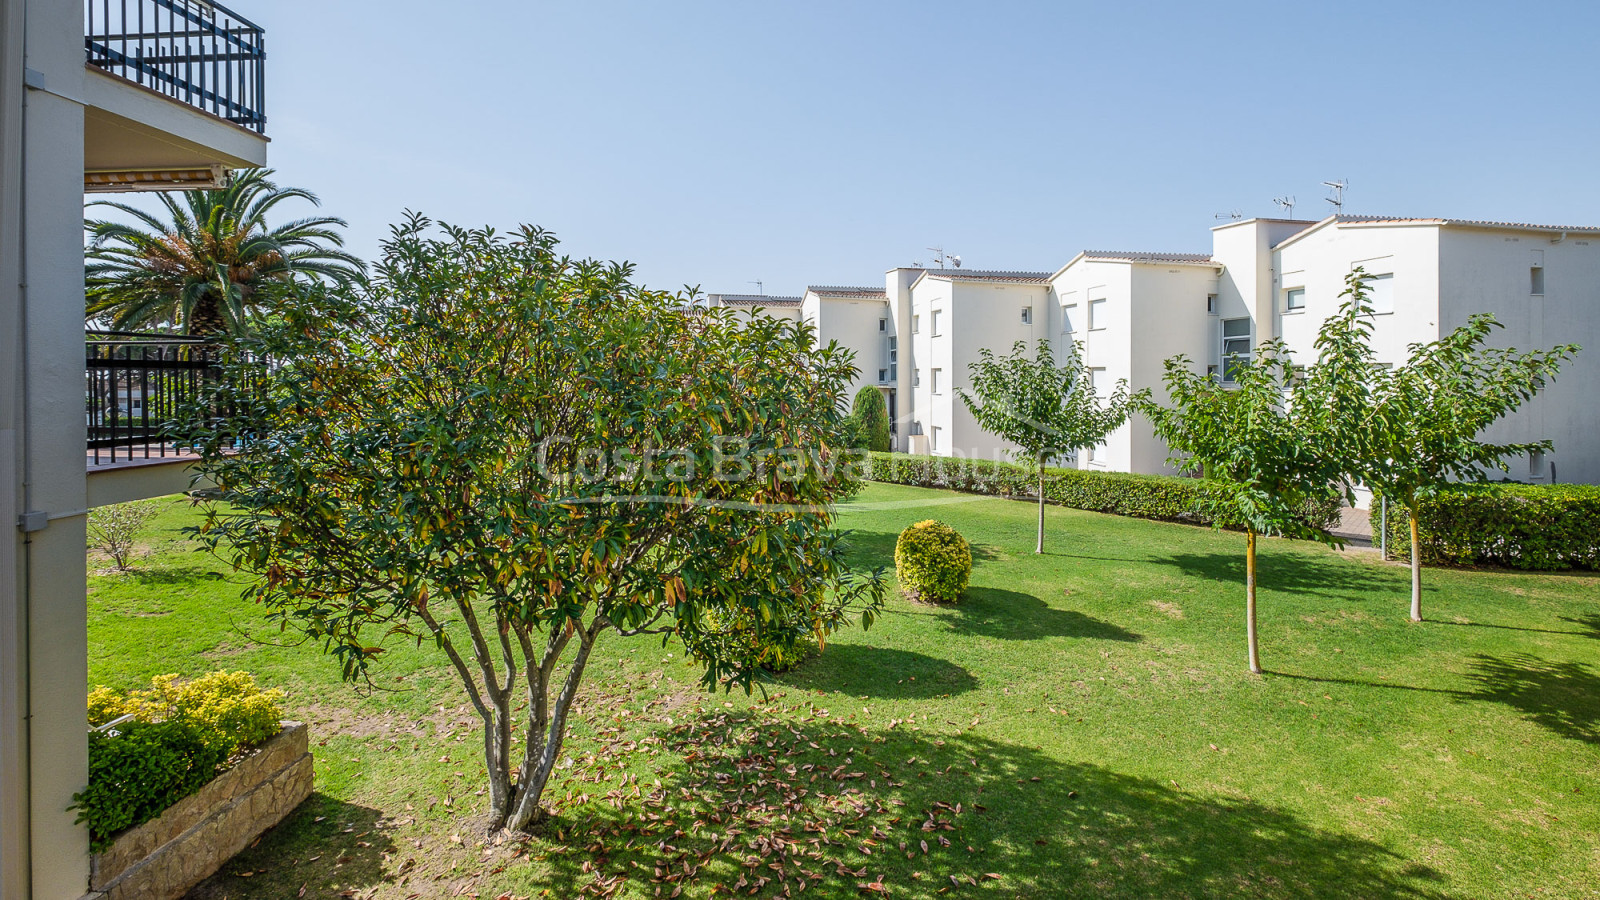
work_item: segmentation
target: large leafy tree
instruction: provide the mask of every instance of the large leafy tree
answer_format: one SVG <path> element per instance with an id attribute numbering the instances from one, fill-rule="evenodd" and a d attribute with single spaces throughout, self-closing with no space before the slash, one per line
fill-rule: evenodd
<path id="1" fill-rule="evenodd" d="M 1197 374 L 1189 360 L 1181 355 L 1165 361 L 1164 384 L 1172 405 L 1163 406 L 1141 397 L 1140 408 L 1173 452 L 1172 464 L 1203 471 L 1214 488 L 1209 492 L 1213 521 L 1241 526 L 1246 533 L 1246 628 L 1249 671 L 1262 673 L 1257 636 L 1257 545 L 1259 536 L 1275 534 L 1333 541 L 1326 532 L 1307 519 L 1306 510 L 1318 499 L 1333 493 L 1342 473 L 1334 456 L 1324 452 L 1316 421 L 1293 396 L 1301 381 L 1282 342 L 1264 341 L 1249 358 L 1237 357 L 1228 362 L 1235 383 L 1226 386 L 1210 375 Z"/>
<path id="2" fill-rule="evenodd" d="M 218 487 L 200 537 L 254 579 L 246 591 L 284 627 L 323 641 L 350 679 L 364 676 L 393 638 L 434 644 L 449 661 L 483 723 L 491 827 L 527 830 L 545 816 L 540 803 L 561 751 L 571 708 L 597 642 L 609 632 L 677 640 L 703 665 L 705 685 L 750 685 L 766 652 L 821 637 L 859 613 L 868 625 L 884 596 L 883 574 L 848 572 L 833 503 L 859 484 L 841 464 L 844 418 L 835 401 L 854 373 L 846 353 L 817 346 L 810 327 L 767 317 L 737 319 L 729 311 L 685 309 L 684 298 L 635 286 L 628 266 L 562 258 L 550 233 L 527 227 L 510 236 L 444 227 L 414 216 L 394 230 L 370 281 L 296 292 L 285 299 L 280 321 L 229 345 L 241 360 L 267 358 L 273 364 L 236 379 L 240 422 L 196 433 L 249 435 L 235 453 L 218 437 L 206 445 L 202 470 Z"/>
<path id="3" fill-rule="evenodd" d="M 877 452 L 888 452 L 891 447 L 891 436 L 887 408 L 882 392 L 872 385 L 865 385 L 859 389 L 853 401 L 850 422 L 856 448 Z"/>
<path id="4" fill-rule="evenodd" d="M 957 391 L 982 428 L 1017 446 L 1020 461 L 1034 469 L 1037 477 L 1038 511 L 1036 553 L 1044 553 L 1044 466 L 1051 458 L 1080 452 L 1102 444 L 1107 435 L 1125 422 L 1131 409 L 1126 380 L 1119 380 L 1107 398 L 1100 398 L 1077 345 L 1072 343 L 1066 364 L 1058 366 L 1048 341 L 1040 340 L 1031 359 L 1025 342 L 1017 342 L 1008 356 L 997 357 L 987 348 L 982 349 L 980 360 L 969 365 L 971 393 L 964 389 Z"/>
<path id="5" fill-rule="evenodd" d="M 159 194 L 166 218 L 123 202 L 100 201 L 90 205 L 117 209 L 133 221 L 89 219 L 86 224 L 89 240 L 86 252 L 87 318 L 101 320 L 120 330 L 169 325 L 195 337 L 241 332 L 263 313 L 263 304 L 278 293 L 269 289 L 298 277 L 344 284 L 359 277 L 363 263 L 341 249 L 343 219 L 318 215 L 269 226 L 267 215 L 285 201 L 302 200 L 318 205 L 317 196 L 301 188 L 280 188 L 267 179 L 272 170 L 240 170 L 225 188 Z"/>
<path id="6" fill-rule="evenodd" d="M 1409 519 L 1411 556 L 1411 621 L 1422 621 L 1418 506 L 1451 481 L 1484 481 L 1493 470 L 1508 471 L 1508 460 L 1553 447 L 1549 441 L 1495 443 L 1482 440 L 1483 431 L 1534 396 L 1580 348 L 1572 344 L 1528 352 L 1485 345 L 1499 323 L 1489 314 L 1479 314 L 1437 341 L 1410 345 L 1407 362 L 1395 368 L 1379 362 L 1372 347 L 1373 319 L 1362 269 L 1350 272 L 1339 312 L 1322 324 L 1316 344 L 1319 354 L 1302 394 L 1307 414 L 1319 417 L 1318 429 L 1327 436 L 1327 446 L 1352 478 L 1401 506 Z"/>

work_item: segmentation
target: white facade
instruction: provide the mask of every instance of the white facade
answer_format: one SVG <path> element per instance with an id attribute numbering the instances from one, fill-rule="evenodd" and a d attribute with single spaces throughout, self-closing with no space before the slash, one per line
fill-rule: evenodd
<path id="1" fill-rule="evenodd" d="M 1005 355 L 1017 341 L 1049 340 L 1061 359 L 1077 341 L 1102 393 L 1124 378 L 1132 391 L 1148 389 L 1162 401 L 1164 361 L 1179 354 L 1227 383 L 1229 353 L 1248 353 L 1266 339 L 1281 338 L 1300 363 L 1313 361 L 1316 330 L 1338 307 L 1346 276 L 1357 265 L 1374 277 L 1375 347 L 1382 362 L 1402 363 L 1411 344 L 1436 340 L 1480 311 L 1493 314 L 1504 327 L 1493 337 L 1493 345 L 1535 350 L 1570 342 L 1586 347 L 1543 393 L 1485 435 L 1496 442 L 1554 441 L 1554 452 L 1509 462 L 1516 481 L 1600 483 L 1600 406 L 1584 396 L 1600 379 L 1600 229 L 1446 220 L 1340 216 L 1320 221 L 1253 219 L 1215 227 L 1211 254 L 1083 252 L 1053 273 L 891 268 L 882 293 L 870 288 L 812 288 L 804 298 L 802 317 L 817 326 L 822 342 L 835 340 L 855 351 L 862 384 L 877 383 L 887 392 L 896 429 L 895 449 L 920 454 L 991 458 L 1013 449 L 979 427 L 958 395 L 982 349 Z M 1171 474 L 1167 448 L 1144 419 L 1136 418 L 1109 436 L 1105 445 L 1066 464 L 1109 471 Z"/>
<path id="2" fill-rule="evenodd" d="M 713 308 L 725 308 L 734 309 L 744 318 L 756 315 L 757 311 L 769 317 L 788 321 L 800 321 L 801 297 L 736 294 L 712 294 L 706 295 L 706 306 Z"/>
<path id="3" fill-rule="evenodd" d="M 88 893 L 88 834 L 67 808 L 87 780 L 86 702 L 87 660 L 85 509 L 137 481 L 118 478 L 118 491 L 97 491 L 85 468 L 83 196 L 86 186 L 129 183 L 198 186 L 225 169 L 265 164 L 266 137 L 86 64 L 85 5 L 61 0 L 0 0 L 0 361 L 0 518 L 10 524 L 12 538 L 0 542 L 0 898 L 74 898 Z"/>

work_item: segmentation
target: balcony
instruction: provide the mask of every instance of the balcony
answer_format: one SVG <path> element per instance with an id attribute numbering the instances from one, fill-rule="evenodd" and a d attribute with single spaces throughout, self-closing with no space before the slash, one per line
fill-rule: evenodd
<path id="1" fill-rule="evenodd" d="M 200 340 L 173 335 L 96 331 L 86 334 L 85 403 L 90 507 L 174 493 L 190 488 L 189 467 L 198 458 L 192 449 L 173 437 L 172 424 L 197 409 L 205 408 L 208 395 L 213 396 L 222 376 L 215 348 Z"/>
<path id="2" fill-rule="evenodd" d="M 168 190 L 220 186 L 228 169 L 265 164 L 264 30 L 225 7 L 202 0 L 85 0 L 85 51 L 89 75 L 85 88 L 85 191 Z"/>

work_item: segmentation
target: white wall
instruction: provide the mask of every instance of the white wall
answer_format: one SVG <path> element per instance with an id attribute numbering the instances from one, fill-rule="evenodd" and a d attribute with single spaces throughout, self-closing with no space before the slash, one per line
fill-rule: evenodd
<path id="1" fill-rule="evenodd" d="M 1132 337 L 1129 357 L 1130 391 L 1150 390 L 1156 402 L 1165 403 L 1168 399 L 1163 383 L 1166 360 L 1180 354 L 1188 357 L 1194 370 L 1202 373 L 1220 342 L 1219 317 L 1207 313 L 1207 295 L 1218 293 L 1219 271 L 1210 267 L 1137 264 L 1132 266 Z M 1149 474 L 1174 474 L 1178 471 L 1166 462 L 1171 449 L 1157 437 L 1149 420 L 1137 414 L 1113 436 L 1128 443 L 1125 471 Z"/>
<path id="2" fill-rule="evenodd" d="M 1558 482 L 1600 483 L 1600 404 L 1594 393 L 1600 382 L 1600 236 L 1571 236 L 1552 244 L 1553 234 L 1448 227 L 1440 229 L 1440 329 L 1445 333 L 1463 324 L 1473 312 L 1490 312 L 1505 328 L 1494 331 L 1492 345 L 1527 350 L 1548 348 L 1558 343 L 1575 343 L 1584 347 L 1540 396 L 1485 432 L 1485 439 L 1501 443 L 1553 440 L 1556 448 L 1539 463 L 1525 457 L 1509 461 L 1512 479 L 1548 484 L 1553 463 Z M 1543 261 L 1545 294 L 1531 294 L 1531 262 L 1536 259 Z"/>
<path id="3" fill-rule="evenodd" d="M 887 338 L 893 334 L 895 325 L 888 303 L 884 299 L 823 297 L 808 291 L 801 306 L 801 319 L 816 327 L 818 346 L 826 346 L 832 341 L 853 353 L 857 375 L 840 401 L 847 409 L 862 386 L 878 385 L 878 369 L 887 367 Z M 880 331 L 879 320 L 886 320 L 884 331 Z"/>

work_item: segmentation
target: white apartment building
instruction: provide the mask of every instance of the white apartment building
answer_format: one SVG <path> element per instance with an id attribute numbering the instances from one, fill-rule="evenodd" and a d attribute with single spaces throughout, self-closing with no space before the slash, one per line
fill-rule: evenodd
<path id="1" fill-rule="evenodd" d="M 899 451 L 990 458 L 1011 448 L 979 427 L 958 395 L 982 349 L 1007 354 L 1015 342 L 1047 338 L 1063 358 L 1069 342 L 1077 342 L 1101 392 L 1125 378 L 1131 390 L 1150 389 L 1160 401 L 1165 359 L 1180 354 L 1227 383 L 1229 356 L 1248 353 L 1266 338 L 1282 338 L 1299 360 L 1312 361 L 1316 330 L 1339 306 L 1346 275 L 1358 265 L 1370 275 L 1375 312 L 1375 345 L 1382 361 L 1403 362 L 1410 344 L 1438 339 L 1478 312 L 1492 313 L 1505 327 L 1492 338 L 1495 346 L 1532 349 L 1570 342 L 1587 347 L 1539 397 L 1493 428 L 1487 438 L 1504 443 L 1552 439 L 1554 452 L 1508 462 L 1517 481 L 1600 483 L 1600 406 L 1583 395 L 1600 381 L 1600 229 L 1438 219 L 1337 216 L 1318 221 L 1259 218 L 1214 227 L 1211 254 L 1082 251 L 1054 273 L 907 268 L 889 269 L 882 293 L 872 288 L 813 288 L 807 292 L 801 317 L 817 327 L 821 341 L 836 340 L 855 351 L 862 384 L 876 384 L 886 393 Z M 1109 471 L 1169 474 L 1168 449 L 1141 417 L 1110 434 L 1105 445 L 1066 464 Z"/>
<path id="2" fill-rule="evenodd" d="M 705 296 L 705 306 L 713 308 L 727 308 L 734 309 L 747 318 L 760 310 L 770 317 L 799 322 L 802 298 L 795 296 L 772 296 L 761 294 L 724 294 L 712 293 Z"/>
<path id="3" fill-rule="evenodd" d="M 129 462 L 92 471 L 86 461 L 83 204 L 86 191 L 168 190 L 217 185 L 229 169 L 265 165 L 267 144 L 262 107 L 262 32 L 217 4 L 194 0 L 0 0 L 0 391 L 0 514 L 13 535 L 0 543 L 0 896 L 8 900 L 73 900 L 90 894 L 89 834 L 68 808 L 87 781 L 87 713 L 86 510 L 95 506 L 176 492 L 189 484 L 183 461 Z"/>

